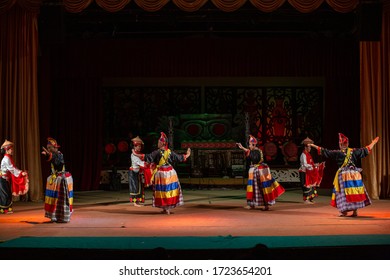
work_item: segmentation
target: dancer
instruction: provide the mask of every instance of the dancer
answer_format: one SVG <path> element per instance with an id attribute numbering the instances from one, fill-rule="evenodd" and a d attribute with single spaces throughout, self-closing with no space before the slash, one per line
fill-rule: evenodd
<path id="1" fill-rule="evenodd" d="M 273 177 L 268 166 L 264 161 L 263 154 L 261 150 L 257 146 L 257 139 L 250 134 L 249 141 L 249 149 L 243 147 L 241 143 L 237 143 L 238 148 L 239 148 L 245 152 L 245 156 L 250 159 L 251 163 L 248 174 L 248 181 L 246 193 L 247 199 L 247 204 L 246 209 L 255 209 L 256 206 L 264 206 L 263 210 L 268 211 L 270 206 L 275 204 L 276 198 L 283 194 L 285 190 Z"/>
<path id="2" fill-rule="evenodd" d="M 144 205 L 145 199 L 145 187 L 149 187 L 151 183 L 151 169 L 149 164 L 142 160 L 134 154 L 140 154 L 144 147 L 144 143 L 141 138 L 137 136 L 131 140 L 133 144 L 134 149 L 131 155 L 131 166 L 129 169 L 129 182 L 130 198 L 130 202 L 133 202 L 135 207 L 140 207 Z"/>
<path id="3" fill-rule="evenodd" d="M 368 146 L 361 148 L 349 148 L 349 139 L 341 133 L 339 133 L 339 144 L 340 150 L 329 150 L 313 144 L 307 144 L 317 149 L 318 153 L 326 157 L 335 160 L 339 168 L 336 174 L 333 182 L 334 186 L 332 196 L 331 205 L 339 210 L 339 216 L 347 216 L 348 212 L 352 211 L 352 216 L 358 216 L 358 209 L 363 208 L 371 204 L 371 201 L 363 183 L 361 173 L 362 169 L 355 166 L 359 159 L 367 156 L 371 151 L 373 147 L 378 141 L 380 137 L 376 137 Z"/>
<path id="4" fill-rule="evenodd" d="M 314 204 L 314 198 L 318 196 L 317 189 L 319 187 L 322 180 L 324 167 L 325 167 L 325 162 L 319 163 L 314 163 L 313 159 L 310 153 L 312 147 L 307 144 L 314 144 L 314 141 L 307 137 L 300 143 L 304 145 L 304 149 L 300 157 L 300 164 L 299 173 L 302 191 L 303 193 L 303 200 L 305 204 Z"/>
<path id="5" fill-rule="evenodd" d="M 47 148 L 43 147 L 42 154 L 46 156 L 48 161 L 51 163 L 51 175 L 47 179 L 45 197 L 45 217 L 49 218 L 51 222 L 64 223 L 70 222 L 71 215 L 73 212 L 73 179 L 71 173 L 67 172 L 65 168 L 64 155 L 57 149 L 60 147 L 55 139 L 49 137 L 47 140 Z"/>
<path id="6" fill-rule="evenodd" d="M 156 165 L 153 171 L 151 181 L 153 185 L 153 193 L 152 206 L 154 207 L 163 208 L 162 213 L 169 215 L 171 209 L 184 204 L 181 186 L 176 172 L 171 164 L 174 162 L 185 162 L 191 153 L 191 149 L 188 147 L 186 154 L 179 155 L 172 151 L 168 147 L 168 139 L 165 133 L 161 132 L 158 142 L 158 149 L 149 154 L 137 154 L 133 149 L 133 154 L 139 157 L 143 160 L 149 163 L 155 163 Z"/>
<path id="7" fill-rule="evenodd" d="M 0 214 L 9 214 L 13 213 L 12 205 L 13 203 L 12 197 L 26 194 L 28 192 L 29 184 L 28 175 L 26 171 L 19 170 L 15 165 L 13 159 L 13 150 L 14 144 L 6 139 L 1 148 L 1 154 L 4 156 L 1 162 L 0 177 Z"/>

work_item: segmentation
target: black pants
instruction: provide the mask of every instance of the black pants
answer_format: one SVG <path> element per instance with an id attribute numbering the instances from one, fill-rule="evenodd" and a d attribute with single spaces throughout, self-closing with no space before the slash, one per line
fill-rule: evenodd
<path id="1" fill-rule="evenodd" d="M 11 207 L 12 205 L 12 193 L 11 186 L 9 182 L 3 178 L 0 178 L 0 209 L 7 209 Z"/>
<path id="2" fill-rule="evenodd" d="M 305 186 L 306 182 L 306 172 L 301 172 L 300 170 L 299 174 L 300 178 L 301 187 L 303 194 L 303 199 L 304 201 L 309 200 L 311 201 L 316 195 L 316 189 L 313 185 L 313 187 L 307 187 Z"/>

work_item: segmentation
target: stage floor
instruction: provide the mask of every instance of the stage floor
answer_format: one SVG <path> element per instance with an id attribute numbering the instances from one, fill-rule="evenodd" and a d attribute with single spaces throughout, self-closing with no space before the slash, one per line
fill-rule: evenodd
<path id="1" fill-rule="evenodd" d="M 0 215 L 0 251 L 14 252 L 13 258 L 18 258 L 17 252 L 23 253 L 29 248 L 69 248 L 94 249 L 94 257 L 99 258 L 95 250 L 105 250 L 116 251 L 118 257 L 118 251 L 134 250 L 138 251 L 160 249 L 171 250 L 170 256 L 178 257 L 171 251 L 178 250 L 189 252 L 198 250 L 211 253 L 214 249 L 220 253 L 216 255 L 210 255 L 211 258 L 224 258 L 228 256 L 219 254 L 225 249 L 238 250 L 242 248 L 257 248 L 259 244 L 267 248 L 294 248 L 296 254 L 298 248 L 320 248 L 327 247 L 344 251 L 345 247 L 365 250 L 366 257 L 369 252 L 380 259 L 389 258 L 390 240 L 390 200 L 373 200 L 373 204 L 359 211 L 359 217 L 339 217 L 337 209 L 330 206 L 330 190 L 321 189 L 314 205 L 307 205 L 303 203 L 300 189 L 290 188 L 280 197 L 270 211 L 263 211 L 259 208 L 252 210 L 245 209 L 246 202 L 244 189 L 218 187 L 214 189 L 183 189 L 184 205 L 173 210 L 171 215 L 161 214 L 160 209 L 151 207 L 151 190 L 146 191 L 146 206 L 136 207 L 129 203 L 127 189 L 115 192 L 103 191 L 75 192 L 74 197 L 74 211 L 70 223 L 50 223 L 44 216 L 43 203 L 23 202 L 14 202 L 14 214 Z M 274 255 L 273 258 L 295 258 L 280 251 L 281 255 Z M 364 256 L 363 251 L 360 255 L 346 255 L 350 257 L 360 258 Z M 65 254 L 56 257 L 64 258 Z M 196 253 L 191 257 L 198 258 Z M 84 256 L 91 258 L 92 254 Z M 123 244 L 113 244 L 119 242 Z"/>

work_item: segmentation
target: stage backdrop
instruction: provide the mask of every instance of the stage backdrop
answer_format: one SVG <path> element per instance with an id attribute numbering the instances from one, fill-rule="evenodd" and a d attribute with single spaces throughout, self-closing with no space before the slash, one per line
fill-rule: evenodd
<path id="1" fill-rule="evenodd" d="M 67 165 L 74 175 L 76 190 L 98 189 L 99 171 L 103 163 L 101 154 L 104 147 L 103 94 L 103 81 L 118 79 L 148 79 L 153 78 L 161 80 L 194 79 L 206 77 L 210 80 L 222 77 L 226 79 L 257 77 L 322 78 L 324 87 L 323 92 L 322 143 L 329 148 L 338 148 L 338 132 L 342 132 L 350 137 L 352 146 L 359 146 L 359 45 L 357 41 L 349 39 L 326 39 L 322 40 L 270 38 L 266 39 L 246 38 L 170 38 L 166 39 L 146 39 L 69 41 L 54 45 L 47 45 L 42 48 L 41 67 L 40 71 L 43 85 L 41 93 L 44 100 L 46 95 L 51 102 L 50 125 L 44 131 L 57 138 L 66 150 Z M 150 118 L 150 131 L 154 131 L 159 117 L 166 114 L 161 112 L 181 111 L 175 104 L 161 102 L 159 111 L 155 111 L 155 117 Z M 222 90 L 210 89 L 210 95 L 222 94 Z M 327 169 L 331 178 L 334 173 L 330 162 Z M 144 99 L 143 107 L 147 113 L 149 101 Z M 228 104 L 236 110 L 243 110 L 242 105 L 235 106 Z M 136 118 L 144 118 L 143 114 L 138 112 Z M 149 84 L 151 88 L 161 85 Z M 152 95 L 146 94 L 147 99 Z"/>
<path id="2" fill-rule="evenodd" d="M 146 153 L 156 148 L 156 141 L 151 141 L 151 135 L 157 134 L 161 131 L 168 133 L 171 127 L 172 141 L 171 148 L 179 150 L 184 142 L 203 142 L 224 143 L 228 141 L 233 143 L 240 142 L 246 145 L 248 134 L 255 136 L 259 142 L 259 146 L 266 152 L 265 145 L 276 147 L 275 153 L 266 158 L 267 163 L 271 165 L 298 165 L 297 149 L 303 139 L 309 136 L 319 144 L 322 144 L 323 112 L 323 79 L 281 78 L 266 79 L 259 77 L 243 79 L 231 78 L 227 79 L 219 78 L 204 79 L 196 78 L 184 80 L 177 78 L 170 81 L 171 86 L 165 86 L 167 79 L 163 81 L 151 79 L 141 81 L 129 79 L 110 79 L 109 84 L 121 85 L 126 84 L 130 86 L 103 86 L 104 102 L 104 125 L 103 132 L 105 145 L 111 143 L 116 146 L 125 141 L 130 145 L 132 136 L 140 135 L 144 140 Z M 117 167 L 124 168 L 128 165 L 129 151 L 117 150 L 105 158 L 104 165 L 109 166 L 115 157 Z M 288 153 L 294 152 L 294 159 Z M 154 87 L 146 86 L 153 83 Z M 289 147 L 296 148 L 293 152 Z M 238 149 L 234 144 L 232 149 Z M 145 85 L 134 86 L 141 83 Z M 264 86 L 271 83 L 275 85 Z M 290 84 L 296 86 L 286 86 Z"/>

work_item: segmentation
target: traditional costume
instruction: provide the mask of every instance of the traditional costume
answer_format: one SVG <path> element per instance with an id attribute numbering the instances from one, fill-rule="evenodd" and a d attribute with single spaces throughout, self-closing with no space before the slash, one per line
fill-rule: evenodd
<path id="1" fill-rule="evenodd" d="M 305 148 L 302 153 L 300 157 L 300 166 L 299 171 L 301 186 L 303 193 L 303 199 L 305 203 L 309 204 L 313 203 L 314 198 L 318 196 L 317 189 L 319 187 L 322 180 L 324 167 L 326 166 L 324 162 L 318 164 L 314 163 L 314 161 L 310 152 L 310 146 L 307 145 L 315 142 L 309 138 L 305 138 L 302 142 Z"/>
<path id="2" fill-rule="evenodd" d="M 128 173 L 129 177 L 130 202 L 134 203 L 134 205 L 139 205 L 145 202 L 145 187 L 149 187 L 151 184 L 151 180 L 152 172 L 149 164 L 142 160 L 137 156 L 133 153 L 138 153 L 139 155 L 143 148 L 144 143 L 141 138 L 137 137 L 133 138 L 132 141 L 134 148 L 139 146 L 140 148 L 139 152 L 135 151 L 131 154 L 131 166 Z"/>
<path id="3" fill-rule="evenodd" d="M 255 208 L 255 206 L 265 206 L 265 210 L 268 210 L 268 207 L 275 204 L 277 198 L 285 192 L 285 189 L 273 178 L 269 168 L 267 164 L 262 161 L 264 160 L 262 151 L 257 147 L 251 151 L 250 149 L 246 150 L 245 155 L 250 160 L 251 164 L 248 173 L 248 180 L 246 192 L 247 204 L 249 208 Z M 256 138 L 250 135 L 249 143 L 253 143 L 256 147 L 257 143 Z"/>
<path id="4" fill-rule="evenodd" d="M 55 152 L 45 153 L 51 165 L 51 175 L 47 179 L 45 195 L 45 217 L 49 218 L 53 222 L 58 222 L 63 223 L 70 222 L 71 215 L 73 212 L 73 179 L 71 173 L 66 171 L 63 154 L 58 150 L 59 146 L 54 138 L 48 138 L 47 147 L 51 146 L 55 148 Z"/>
<path id="5" fill-rule="evenodd" d="M 371 201 L 363 183 L 361 173 L 362 169 L 356 166 L 357 162 L 362 158 L 366 157 L 371 151 L 369 146 L 362 148 L 348 148 L 349 142 L 347 137 L 340 133 L 339 134 L 339 142 L 340 150 L 329 150 L 318 146 L 318 153 L 326 157 L 335 160 L 339 168 L 336 173 L 333 184 L 334 184 L 331 203 L 332 206 L 337 208 L 340 212 L 340 216 L 346 216 L 348 211 L 353 211 L 353 216 L 357 216 L 357 209 L 362 208 L 371 204 Z"/>
<path id="6" fill-rule="evenodd" d="M 184 204 L 181 186 L 176 172 L 172 165 L 173 162 L 183 162 L 187 160 L 187 154 L 177 154 L 168 148 L 168 138 L 162 131 L 158 142 L 163 146 L 149 154 L 142 155 L 141 159 L 149 163 L 154 163 L 155 165 L 154 169 L 153 169 L 151 181 L 153 185 L 153 193 L 152 206 L 164 209 L 162 213 L 170 214 L 170 209 L 180 206 Z"/>
<path id="7" fill-rule="evenodd" d="M 13 160 L 12 153 L 6 152 L 13 148 L 14 144 L 6 139 L 1 147 L 1 151 L 4 156 L 1 162 L 0 177 L 0 212 L 5 214 L 13 212 L 12 205 L 13 203 L 12 196 L 17 196 L 27 194 L 29 186 L 29 182 L 27 172 L 18 169 L 15 165 Z"/>

